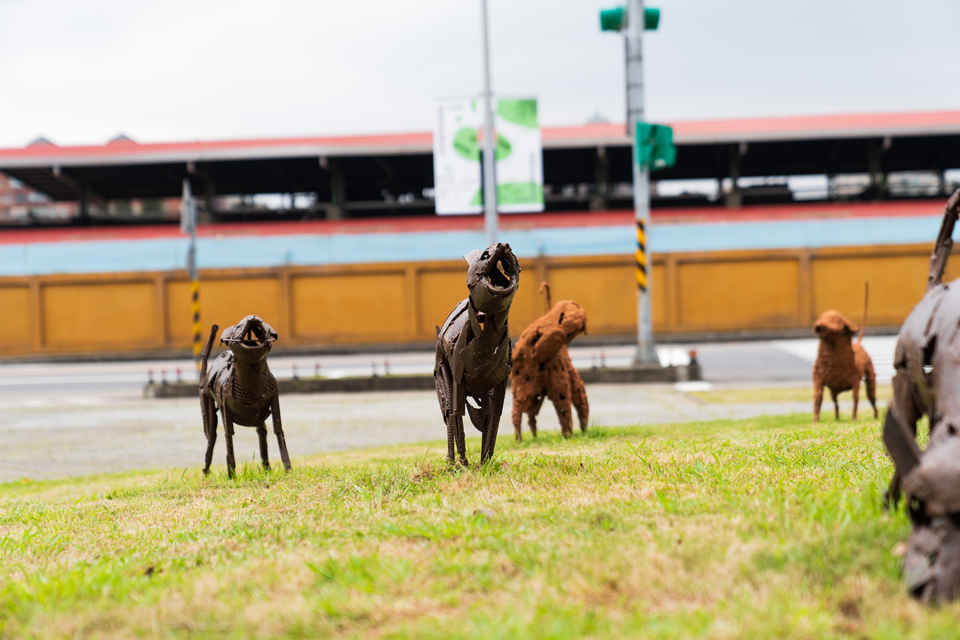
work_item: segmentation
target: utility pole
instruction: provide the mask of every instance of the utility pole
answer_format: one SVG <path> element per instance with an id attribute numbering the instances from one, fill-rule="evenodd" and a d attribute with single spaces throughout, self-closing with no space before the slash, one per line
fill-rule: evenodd
<path id="1" fill-rule="evenodd" d="M 188 274 L 190 278 L 193 354 L 198 372 L 200 367 L 200 358 L 202 335 L 200 323 L 199 286 L 196 258 L 196 204 L 192 194 L 189 178 L 184 178 L 182 184 L 181 213 L 181 231 L 190 235 L 186 258 Z"/>
<path id="2" fill-rule="evenodd" d="M 629 5 L 600 11 L 601 31 L 617 31 L 624 32 L 627 121 L 627 134 L 633 138 L 633 185 L 636 235 L 635 276 L 637 287 L 637 344 L 633 362 L 635 366 L 660 366 L 653 337 L 650 295 L 652 282 L 652 266 L 647 249 L 650 215 L 649 211 L 650 129 L 645 120 L 642 38 L 644 30 L 656 30 L 659 24 L 660 11 L 655 8 L 644 8 L 644 0 L 629 0 Z"/>
<path id="3" fill-rule="evenodd" d="M 481 0 L 482 12 L 484 87 L 483 99 L 484 117 L 483 160 L 483 193 L 485 229 L 487 244 L 492 244 L 497 241 L 498 231 L 498 224 L 495 157 L 495 143 L 493 101 L 491 86 L 489 34 L 487 0 Z"/>

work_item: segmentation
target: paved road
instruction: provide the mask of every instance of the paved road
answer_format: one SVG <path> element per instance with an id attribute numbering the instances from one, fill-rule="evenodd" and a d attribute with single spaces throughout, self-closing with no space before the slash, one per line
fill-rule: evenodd
<path id="1" fill-rule="evenodd" d="M 174 376 L 177 366 L 189 372 L 189 362 L 128 362 L 0 365 L 0 434 L 5 446 L 0 462 L 0 481 L 68 476 L 102 472 L 164 467 L 199 468 L 204 445 L 196 399 L 142 399 L 141 390 L 149 368 Z M 444 433 L 434 392 L 414 391 L 352 394 L 288 394 L 282 401 L 284 423 L 292 456 L 383 444 L 443 439 Z M 690 385 L 597 385 L 588 386 L 592 424 L 609 425 L 675 422 L 738 417 L 809 410 L 809 403 L 707 403 L 686 392 Z M 698 388 L 772 384 L 807 385 L 817 345 L 814 340 L 709 344 L 696 346 L 708 381 Z M 422 353 L 276 358 L 272 366 L 279 375 L 288 375 L 295 364 L 301 374 L 312 373 L 316 361 L 324 375 L 356 375 L 370 372 L 374 367 L 382 374 L 385 359 L 391 372 L 428 372 L 432 367 L 432 354 Z M 630 347 L 574 348 L 573 359 L 580 366 L 625 366 L 633 355 Z M 893 338 L 866 339 L 881 381 L 889 380 Z M 237 439 L 238 459 L 245 461 L 256 458 L 256 432 L 239 427 Z M 664 362 L 685 363 L 688 345 L 660 348 Z M 550 404 L 541 411 L 540 427 L 549 431 L 560 428 Z M 511 437 L 508 396 L 500 437 Z M 224 450 L 221 439 L 214 459 L 222 465 Z M 271 442 L 272 458 L 277 459 L 275 443 Z"/>
<path id="2" fill-rule="evenodd" d="M 52 391 L 59 397 L 122 393 L 128 395 L 138 394 L 150 375 L 175 380 L 179 373 L 185 377 L 192 376 L 193 366 L 189 360 L 168 360 L 162 361 L 11 364 L 0 365 L 0 398 L 14 397 L 30 403 L 35 395 L 45 396 Z M 801 382 L 809 380 L 817 344 L 815 339 L 711 343 L 695 345 L 668 345 L 657 348 L 663 364 L 686 364 L 688 350 L 695 347 L 707 381 L 715 382 Z M 330 377 L 391 373 L 429 373 L 433 368 L 433 353 L 428 351 L 394 353 L 279 357 L 271 358 L 271 368 L 278 377 L 290 377 L 294 371 L 303 376 L 318 373 Z M 591 347 L 571 348 L 572 359 L 578 367 L 603 366 L 619 367 L 629 365 L 634 350 L 629 346 Z M 886 381 L 892 374 L 891 356 L 895 337 L 867 337 L 864 344 L 873 357 L 880 379 Z"/>

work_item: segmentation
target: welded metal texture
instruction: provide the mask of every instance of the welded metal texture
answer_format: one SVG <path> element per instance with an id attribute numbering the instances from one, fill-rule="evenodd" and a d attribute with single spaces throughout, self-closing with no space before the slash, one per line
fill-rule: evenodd
<path id="1" fill-rule="evenodd" d="M 585 311 L 576 301 L 562 300 L 553 305 L 550 300 L 550 286 L 544 282 L 540 289 L 546 293 L 548 312 L 529 325 L 521 334 L 513 350 L 510 378 L 513 403 L 512 418 L 516 441 L 522 440 L 522 416 L 527 413 L 531 435 L 537 436 L 536 418 L 545 399 L 549 398 L 554 405 L 564 438 L 572 435 L 572 409 L 576 410 L 581 431 L 585 433 L 589 418 L 589 406 L 585 386 L 569 355 L 568 346 L 576 336 L 586 332 L 587 320 Z"/>
<path id="2" fill-rule="evenodd" d="M 468 412 L 473 425 L 482 433 L 481 463 L 487 462 L 493 455 L 511 363 L 511 343 L 508 333 L 508 313 L 518 286 L 520 269 L 519 262 L 507 243 L 493 243 L 485 249 L 473 251 L 464 257 L 468 264 L 467 285 L 469 296 L 457 305 L 437 331 L 434 377 L 440 406 L 447 432 L 448 460 L 453 465 L 455 448 L 460 464 L 467 466 L 463 415 Z"/>
<path id="3" fill-rule="evenodd" d="M 204 474 L 208 473 L 217 436 L 217 415 L 218 409 L 223 419 L 227 453 L 226 457 L 228 474 L 231 478 L 235 476 L 235 460 L 233 442 L 234 424 L 257 428 L 262 465 L 266 470 L 270 468 L 268 455 L 265 420 L 271 416 L 283 464 L 288 471 L 291 467 L 281 420 L 277 382 L 267 365 L 267 357 L 279 335 L 272 327 L 256 315 L 249 315 L 236 324 L 224 329 L 220 340 L 227 348 L 208 365 L 208 360 L 218 328 L 216 324 L 212 325 L 208 341 L 202 355 L 200 375 L 200 396 L 203 424 L 207 442 L 205 457 Z"/>
<path id="4" fill-rule="evenodd" d="M 960 280 L 945 285 L 942 279 L 952 244 L 951 236 L 960 210 L 960 193 L 959 189 L 949 199 L 931 260 L 926 294 L 907 318 L 900 330 L 894 356 L 893 397 L 884 422 L 883 440 L 894 462 L 895 472 L 885 497 L 886 505 L 898 503 L 902 486 L 913 528 L 907 547 L 904 570 L 910 594 L 926 602 L 939 602 L 960 597 L 960 396 L 956 393 L 960 385 Z M 922 453 L 916 442 L 917 423 L 923 415 L 929 416 L 930 444 Z"/>
<path id="5" fill-rule="evenodd" d="M 830 390 L 835 410 L 835 417 L 839 418 L 838 394 L 851 389 L 853 396 L 852 418 L 856 420 L 858 408 L 860 384 L 863 380 L 866 384 L 866 395 L 873 408 L 874 418 L 878 417 L 876 402 L 876 377 L 872 360 L 863 347 L 863 327 L 859 329 L 838 311 L 828 310 L 821 314 L 813 327 L 819 338 L 818 352 L 813 369 L 814 407 L 814 422 L 819 421 L 824 386 Z M 867 305 L 869 290 L 865 284 L 865 292 L 863 326 L 866 324 Z M 852 341 L 853 335 L 859 335 L 856 342 Z"/>

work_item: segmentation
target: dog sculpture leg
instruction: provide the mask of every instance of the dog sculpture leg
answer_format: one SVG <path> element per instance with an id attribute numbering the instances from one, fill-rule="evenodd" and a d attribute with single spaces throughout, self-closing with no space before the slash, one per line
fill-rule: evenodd
<path id="1" fill-rule="evenodd" d="M 857 419 L 858 404 L 859 400 L 860 380 L 858 379 L 853 385 L 851 391 L 853 395 L 852 421 Z"/>
<path id="2" fill-rule="evenodd" d="M 506 379 L 489 392 L 486 403 L 487 411 L 487 419 L 483 436 L 484 445 L 481 452 L 481 465 L 487 462 L 492 458 L 495 448 L 496 442 L 506 389 Z"/>
<path id="3" fill-rule="evenodd" d="M 823 384 L 815 378 L 814 381 L 814 403 L 813 408 L 814 418 L 814 422 L 819 422 L 823 396 Z"/>
<path id="4" fill-rule="evenodd" d="M 271 411 L 273 428 L 278 442 L 282 462 L 286 471 L 291 471 L 291 465 L 285 440 L 285 436 L 282 427 L 282 423 L 278 395 L 273 398 Z"/>
<path id="5" fill-rule="evenodd" d="M 835 419 L 839 420 L 839 410 L 838 397 L 838 393 L 831 388 L 830 387 L 830 392 L 832 400 L 834 405 L 835 411 Z"/>
<path id="6" fill-rule="evenodd" d="M 225 434 L 226 452 L 226 460 L 228 475 L 231 479 L 235 477 L 235 461 L 233 437 L 234 435 L 234 426 L 227 410 L 224 406 L 222 410 Z"/>
<path id="7" fill-rule="evenodd" d="M 901 481 L 919 461 L 920 453 L 916 442 L 917 422 L 924 412 L 918 404 L 913 392 L 913 385 L 906 370 L 899 370 L 892 379 L 893 397 L 888 409 L 883 428 L 883 440 L 894 461 L 894 472 L 883 498 L 884 508 L 896 508 L 901 496 Z"/>
<path id="8" fill-rule="evenodd" d="M 261 424 L 256 428 L 259 442 L 259 446 L 261 459 L 264 470 L 270 471 L 270 466 L 268 453 L 267 432 L 265 424 Z"/>
<path id="9" fill-rule="evenodd" d="M 533 405 L 528 414 L 529 424 L 532 437 L 537 438 L 537 417 L 544 401 L 547 397 L 544 395 L 539 395 L 535 400 Z"/>
<path id="10" fill-rule="evenodd" d="M 572 419 L 569 377 L 567 371 L 562 370 L 558 365 L 553 365 L 548 374 L 548 385 L 547 389 L 549 397 L 555 408 L 561 427 L 563 437 L 568 438 L 572 433 Z"/>
<path id="11" fill-rule="evenodd" d="M 878 413 L 876 399 L 876 377 L 872 362 L 869 362 L 865 371 L 866 395 L 873 409 L 874 419 L 878 419 Z"/>
<path id="12" fill-rule="evenodd" d="M 589 405 L 584 383 L 577 370 L 573 367 L 571 361 L 571 365 L 569 369 L 571 400 L 577 412 L 579 425 L 582 433 L 586 433 L 589 417 Z"/>
<path id="13" fill-rule="evenodd" d="M 209 474 L 215 444 L 217 437 L 217 411 L 212 397 L 205 394 L 201 396 L 201 408 L 204 430 L 207 441 L 207 445 L 205 453 L 205 465 L 203 471 L 204 475 Z"/>
<path id="14" fill-rule="evenodd" d="M 522 442 L 522 419 L 523 413 L 522 408 L 516 398 L 514 398 L 512 409 L 512 421 L 514 429 L 515 440 L 518 442 Z"/>

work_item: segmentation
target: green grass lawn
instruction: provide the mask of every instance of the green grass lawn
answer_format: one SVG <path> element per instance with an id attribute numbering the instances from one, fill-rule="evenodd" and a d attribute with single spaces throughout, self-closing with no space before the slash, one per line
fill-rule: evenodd
<path id="1" fill-rule="evenodd" d="M 439 443 L 294 459 L 294 472 L 265 474 L 250 463 L 235 482 L 227 480 L 222 466 L 207 479 L 194 469 L 0 485 L 0 637 L 228 636 L 543 637 L 831 637 L 959 636 L 960 605 L 927 610 L 905 596 L 895 549 L 910 531 L 904 514 L 886 515 L 878 504 L 891 467 L 882 449 L 877 421 L 811 423 L 808 414 L 735 421 L 622 428 L 598 428 L 565 442 L 553 435 L 517 445 L 504 433 L 494 462 L 483 469 L 449 470 Z M 478 459 L 479 440 L 471 441 L 471 460 Z"/>

